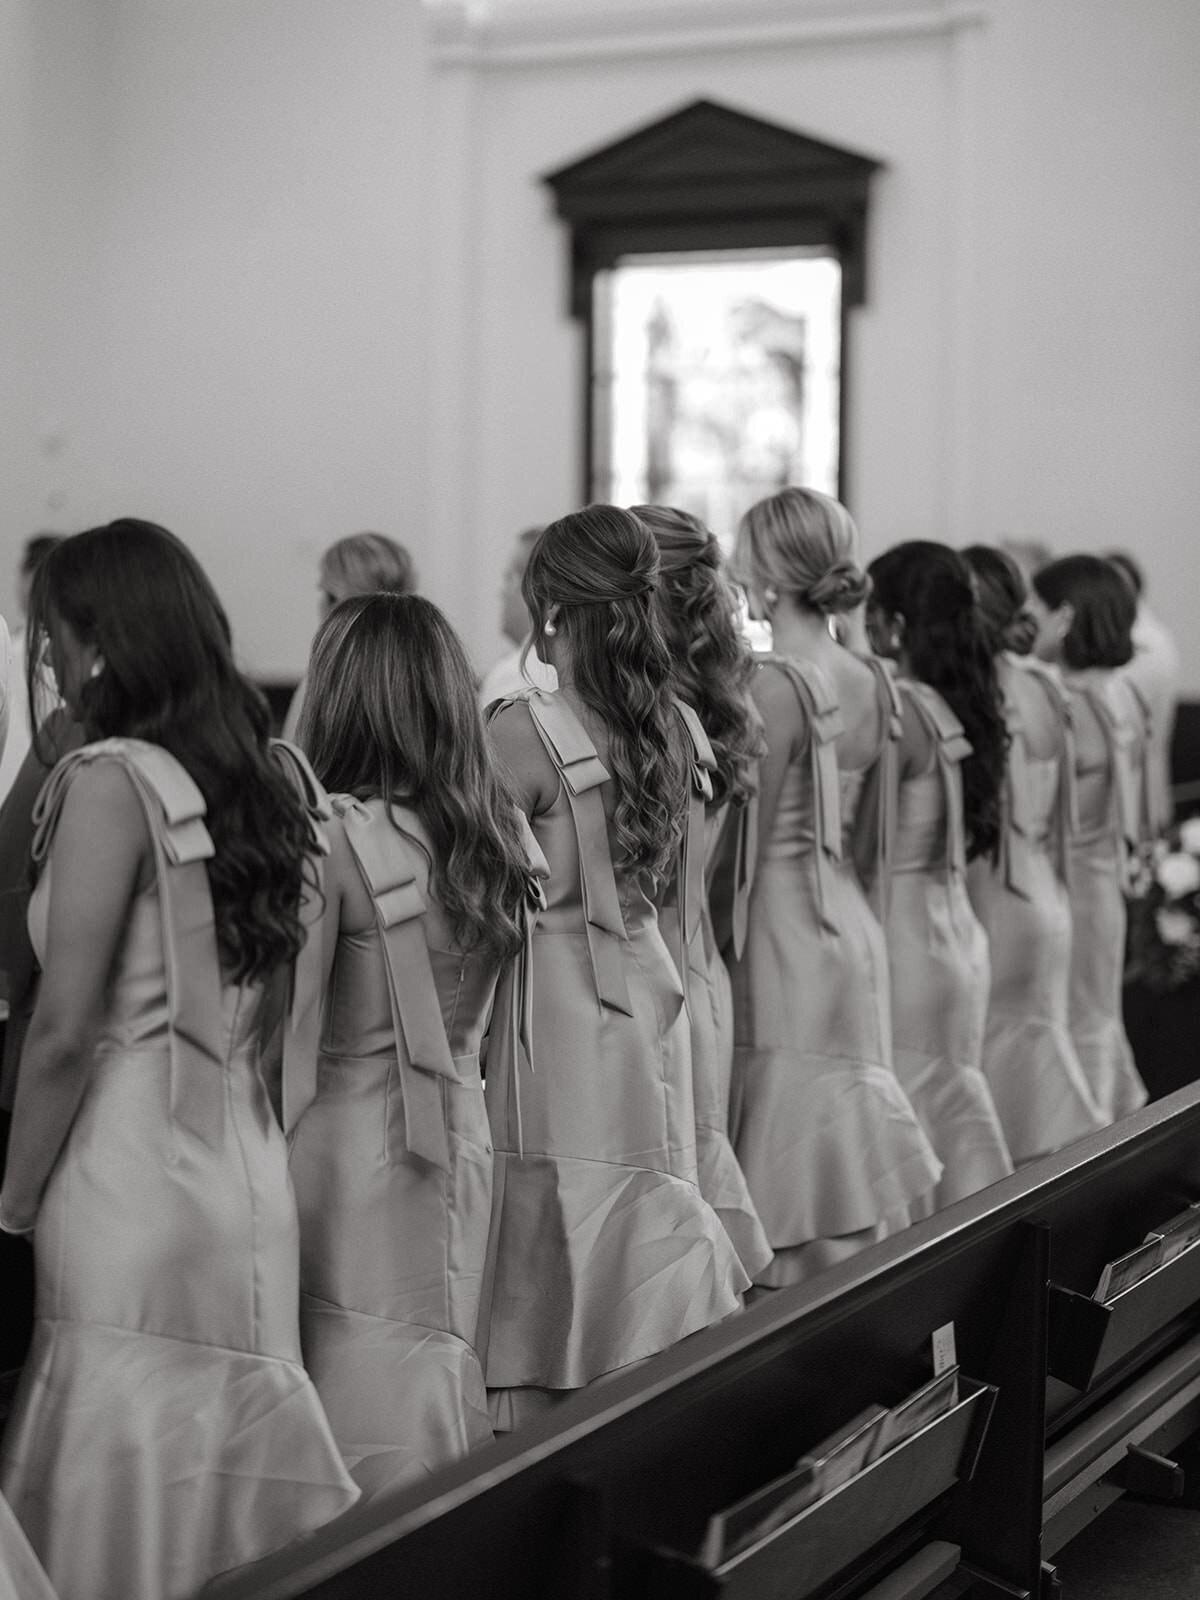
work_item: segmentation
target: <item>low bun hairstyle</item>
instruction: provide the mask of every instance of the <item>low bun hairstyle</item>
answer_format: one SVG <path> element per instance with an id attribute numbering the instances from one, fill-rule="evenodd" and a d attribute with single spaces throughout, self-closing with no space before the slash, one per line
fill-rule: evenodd
<path id="1" fill-rule="evenodd" d="M 964 812 L 969 857 L 997 854 L 1000 836 L 1001 787 L 1005 775 L 1008 739 L 993 647 L 982 618 L 968 562 L 948 546 L 930 541 L 911 541 L 897 545 L 872 562 L 869 571 L 874 584 L 873 602 L 888 615 L 903 617 L 904 647 L 913 677 L 937 690 L 958 717 L 973 750 L 962 764 Z"/>
<path id="2" fill-rule="evenodd" d="M 975 545 L 963 549 L 962 555 L 974 577 L 980 617 L 994 653 L 1005 651 L 1024 656 L 1031 652 L 1037 633 L 1037 621 L 1027 605 L 1028 595 L 1025 580 L 1017 564 L 1007 553 L 988 545 Z"/>
<path id="3" fill-rule="evenodd" d="M 1062 658 L 1066 666 L 1079 671 L 1090 667 L 1115 668 L 1127 664 L 1133 657 L 1132 630 L 1136 617 L 1137 602 L 1126 576 L 1111 561 L 1094 555 L 1080 554 L 1061 558 L 1040 569 L 1033 577 L 1033 586 L 1045 605 L 1054 611 L 1067 602 L 1073 607 L 1073 619 L 1063 641 Z"/>
<path id="4" fill-rule="evenodd" d="M 549 524 L 533 547 L 522 581 L 522 591 L 536 634 L 543 629 L 550 607 L 557 607 L 555 626 L 570 652 L 573 687 L 583 703 L 609 731 L 608 761 L 616 791 L 613 827 L 616 860 L 624 869 L 645 874 L 653 892 L 669 877 L 680 840 L 688 794 L 688 771 L 681 728 L 672 701 L 671 660 L 656 601 L 660 565 L 657 543 L 634 512 L 598 503 Z"/>
<path id="5" fill-rule="evenodd" d="M 701 522 L 689 513 L 667 506 L 641 505 L 631 508 L 656 540 L 660 559 L 659 614 L 670 652 L 672 677 L 677 695 L 696 710 L 712 745 L 717 764 L 713 799 L 742 801 L 755 790 L 764 741 L 750 707 L 748 692 L 754 669 L 753 657 L 735 622 L 735 598 L 726 577 L 720 544 Z"/>
<path id="6" fill-rule="evenodd" d="M 750 507 L 740 522 L 734 563 L 738 577 L 760 597 L 768 587 L 793 597 L 798 603 L 825 615 L 853 610 L 864 602 L 870 593 L 870 579 L 854 559 L 858 532 L 848 512 L 836 499 L 813 490 L 790 486 Z"/>

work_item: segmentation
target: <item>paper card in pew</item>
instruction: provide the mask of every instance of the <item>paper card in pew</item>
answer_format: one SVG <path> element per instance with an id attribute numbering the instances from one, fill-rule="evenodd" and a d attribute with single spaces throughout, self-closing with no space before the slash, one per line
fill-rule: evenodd
<path id="1" fill-rule="evenodd" d="M 887 1413 L 877 1432 L 869 1459 L 873 1461 L 954 1407 L 958 1401 L 958 1369 L 956 1365 L 942 1371 Z"/>
<path id="2" fill-rule="evenodd" d="M 1170 1261 L 1200 1240 L 1200 1204 L 1193 1203 L 1187 1209 L 1151 1230 L 1146 1237 L 1145 1244 L 1152 1244 L 1157 1238 L 1162 1240 L 1162 1263 Z"/>
<path id="3" fill-rule="evenodd" d="M 1105 1265 L 1092 1298 L 1098 1302 L 1108 1302 L 1138 1283 L 1161 1264 L 1163 1259 L 1163 1239 L 1161 1234 L 1153 1234 L 1149 1240 L 1128 1253 Z"/>
<path id="4" fill-rule="evenodd" d="M 882 1406 L 872 1404 L 801 1457 L 795 1467 L 710 1518 L 699 1557 L 704 1565 L 714 1567 L 767 1536 L 831 1490 L 855 1475 L 868 1462 L 876 1432 L 889 1412 Z"/>

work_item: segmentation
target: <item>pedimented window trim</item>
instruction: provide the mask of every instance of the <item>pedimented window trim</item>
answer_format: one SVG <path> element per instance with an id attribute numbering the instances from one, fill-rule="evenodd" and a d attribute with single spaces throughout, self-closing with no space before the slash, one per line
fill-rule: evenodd
<path id="1" fill-rule="evenodd" d="M 848 311 L 865 300 L 869 185 L 881 161 L 714 102 L 699 99 L 542 177 L 571 233 L 569 308 L 586 332 L 583 484 L 590 484 L 593 441 L 594 282 L 623 256 L 789 246 L 823 247 L 836 256 L 842 271 L 841 324 L 842 373 L 838 484 L 847 483 Z"/>

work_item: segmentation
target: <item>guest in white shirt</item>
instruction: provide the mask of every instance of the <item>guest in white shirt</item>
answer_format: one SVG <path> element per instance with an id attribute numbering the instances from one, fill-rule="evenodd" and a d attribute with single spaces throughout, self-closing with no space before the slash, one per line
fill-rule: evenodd
<path id="1" fill-rule="evenodd" d="M 1144 573 L 1139 563 L 1126 551 L 1109 551 L 1107 557 L 1129 583 L 1138 605 L 1131 635 L 1134 654 L 1125 671 L 1147 705 L 1150 721 L 1147 758 L 1151 765 L 1149 790 L 1151 810 L 1150 823 L 1155 834 L 1164 831 L 1172 821 L 1170 753 L 1180 681 L 1180 654 L 1173 635 L 1146 602 Z"/>

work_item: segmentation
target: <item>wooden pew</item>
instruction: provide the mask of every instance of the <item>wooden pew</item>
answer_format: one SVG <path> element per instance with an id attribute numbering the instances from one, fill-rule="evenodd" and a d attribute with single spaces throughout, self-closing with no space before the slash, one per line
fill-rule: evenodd
<path id="1" fill-rule="evenodd" d="M 1044 1559 L 1127 1485 L 1178 1484 L 1165 1455 L 1200 1426 L 1200 1258 L 1181 1257 L 1105 1309 L 1088 1298 L 1103 1263 L 1139 1243 L 1146 1230 L 1200 1196 L 1200 1088 L 1188 1088 L 795 1289 L 779 1292 L 718 1327 L 580 1394 L 516 1438 L 498 1443 L 387 1502 L 354 1510 L 298 1547 L 209 1585 L 205 1600 L 345 1600 L 396 1594 L 430 1600 L 656 1600 L 721 1594 L 736 1600 L 905 1600 L 1054 1595 L 1054 1573 Z M 953 1320 L 964 1381 L 960 1406 L 715 1573 L 696 1559 L 709 1516 L 791 1465 L 805 1449 L 872 1401 L 893 1404 L 925 1379 L 930 1331 Z"/>

